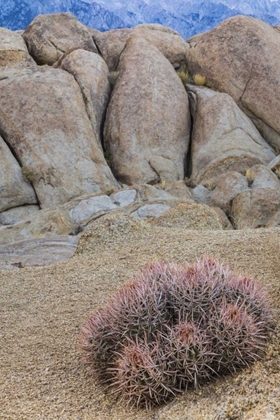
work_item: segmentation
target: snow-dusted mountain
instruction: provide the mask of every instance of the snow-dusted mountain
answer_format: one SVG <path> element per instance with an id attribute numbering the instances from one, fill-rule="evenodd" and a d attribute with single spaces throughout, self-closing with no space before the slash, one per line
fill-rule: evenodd
<path id="1" fill-rule="evenodd" d="M 70 11 L 81 21 L 87 25 L 102 31 L 115 28 L 131 27 L 141 23 L 159 23 L 177 30 L 185 39 L 194 34 L 208 30 L 227 18 L 239 14 L 245 14 L 259 18 L 273 25 L 280 24 L 280 0 L 212 0 L 208 1 L 196 0 L 80 0 L 0 0 L 0 25 L 14 30 L 23 29 L 30 23 L 37 14 Z"/>

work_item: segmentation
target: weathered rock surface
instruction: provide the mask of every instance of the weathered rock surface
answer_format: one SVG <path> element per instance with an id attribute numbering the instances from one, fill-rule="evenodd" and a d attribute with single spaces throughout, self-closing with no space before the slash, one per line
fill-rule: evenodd
<path id="1" fill-rule="evenodd" d="M 263 139 L 249 118 L 241 111 L 233 100 L 229 95 L 217 92 L 205 87 L 198 87 L 188 85 L 188 89 L 193 117 L 192 142 L 191 156 L 192 164 L 192 170 L 191 179 L 193 184 L 199 184 L 208 181 L 214 183 L 217 177 L 221 174 L 227 171 L 234 171 L 243 172 L 248 168 L 258 163 L 263 163 L 267 164 L 276 156 L 271 148 Z"/>
<path id="2" fill-rule="evenodd" d="M 212 211 L 213 209 L 215 211 L 222 226 L 222 229 L 227 230 L 232 230 L 233 228 L 233 227 L 225 212 L 220 208 L 218 207 L 212 207 Z"/>
<path id="3" fill-rule="evenodd" d="M 128 190 L 123 190 L 113 194 L 110 197 L 114 204 L 120 207 L 121 208 L 125 207 L 131 204 L 135 201 L 137 195 L 137 191 L 134 189 L 126 189 Z"/>
<path id="4" fill-rule="evenodd" d="M 187 50 L 187 61 L 191 73 L 200 73 L 207 77 L 207 86 L 222 92 L 225 92 L 232 96 L 239 106 L 248 114 L 263 136 L 276 150 L 280 151 L 280 121 L 279 117 L 280 83 L 279 77 L 280 65 L 280 33 L 268 24 L 254 18 L 243 16 L 236 16 L 225 21 L 212 30 L 194 37 L 189 40 L 191 48 Z"/>
<path id="5" fill-rule="evenodd" d="M 171 208 L 169 205 L 165 204 L 160 204 L 154 203 L 156 204 L 147 204 L 141 207 L 131 214 L 131 215 L 135 217 L 139 217 L 141 219 L 157 218 L 159 217 L 166 212 Z"/>
<path id="6" fill-rule="evenodd" d="M 279 155 L 271 161 L 268 165 L 268 168 L 272 170 L 278 177 L 280 180 L 280 155 Z"/>
<path id="7" fill-rule="evenodd" d="M 70 217 L 68 211 L 60 208 L 49 209 L 38 211 L 30 215 L 25 219 L 11 226 L 0 226 L 0 245 L 5 245 L 21 241 L 42 238 L 50 238 L 59 235 L 69 235 L 74 233 L 75 226 Z"/>
<path id="8" fill-rule="evenodd" d="M 257 188 L 241 193 L 235 197 L 232 202 L 232 219 L 236 229 L 252 229 L 266 226 L 271 219 L 280 208 L 280 190 L 277 190 L 269 188 Z"/>
<path id="9" fill-rule="evenodd" d="M 241 17 L 232 18 L 207 33 L 194 36 L 188 44 L 174 31 L 156 24 L 140 25 L 131 29 L 109 31 L 104 33 L 85 27 L 70 13 L 38 16 L 23 33 L 26 45 L 20 33 L 0 29 L 0 243 L 7 245 L 18 241 L 48 238 L 58 235 L 76 235 L 93 224 L 97 225 L 108 213 L 119 214 L 120 218 L 157 220 L 169 226 L 178 223 L 189 229 L 232 229 L 231 221 L 236 229 L 279 226 L 280 188 L 279 156 L 275 157 L 279 142 L 279 34 L 275 29 L 254 19 Z M 188 93 L 174 69 L 184 69 L 186 56 L 192 74 L 199 73 L 206 76 L 207 85 L 222 92 L 188 84 Z M 257 130 L 256 125 L 270 143 L 270 147 Z M 191 125 L 188 94 L 193 118 Z M 189 149 L 190 134 L 193 142 Z"/>
<path id="10" fill-rule="evenodd" d="M 209 205 L 210 203 L 211 195 L 211 191 L 208 190 L 205 186 L 201 185 L 197 185 L 196 187 L 192 189 L 192 193 L 194 197 L 199 203 Z"/>
<path id="11" fill-rule="evenodd" d="M 42 68 L 25 70 L 17 74 L 9 73 L 6 79 L 0 81 L 1 94 L 0 99 L 0 132 L 4 133 L 5 140 L 13 150 L 22 165 L 28 173 L 42 208 L 55 206 L 82 194 L 96 192 L 118 186 L 105 160 L 96 134 L 93 130 L 85 110 L 85 106 L 81 92 L 73 77 L 63 70 L 44 67 Z"/>
<path id="12" fill-rule="evenodd" d="M 259 164 L 260 165 L 255 165 L 248 170 L 247 169 L 246 175 L 251 185 L 252 190 L 253 189 L 264 188 L 269 188 L 274 189 L 280 191 L 280 181 L 276 175 L 267 167 Z"/>
<path id="13" fill-rule="evenodd" d="M 219 230 L 223 229 L 223 225 L 217 213 L 211 208 L 205 205 L 200 204 L 192 202 L 187 203 L 181 203 L 171 209 L 153 221 L 153 224 L 157 226 L 170 227 L 181 227 L 185 229 L 196 230 Z"/>
<path id="14" fill-rule="evenodd" d="M 249 189 L 248 181 L 246 177 L 237 172 L 228 172 L 219 176 L 216 187 L 211 195 L 210 205 L 214 207 L 218 207 L 222 209 L 226 214 L 230 214 L 232 200 L 239 194 L 245 191 L 248 191 Z"/>
<path id="15" fill-rule="evenodd" d="M 39 211 L 39 206 L 35 205 L 25 205 L 23 206 L 15 207 L 0 213 L 0 224 L 7 225 L 12 225 L 26 218 L 30 215 L 38 211 Z"/>
<path id="16" fill-rule="evenodd" d="M 106 116 L 104 141 L 106 149 L 109 153 L 113 172 L 118 179 L 128 185 L 140 183 L 156 183 L 162 178 L 173 180 L 183 179 L 185 160 L 188 148 L 189 140 L 190 121 L 187 95 L 183 86 L 172 66 L 157 48 L 140 38 L 133 37 L 128 42 L 123 54 L 118 68 L 120 73 L 113 91 Z"/>
<path id="17" fill-rule="evenodd" d="M 0 137 L 0 213 L 13 207 L 17 207 L 26 204 L 36 204 L 37 202 L 36 196 L 34 191 L 30 184 L 24 180 L 22 170 L 19 164 L 11 152 L 9 148 L 1 136 Z"/>
<path id="18" fill-rule="evenodd" d="M 69 52 L 73 48 L 80 48 L 91 51 L 97 52 L 97 50 L 90 33 L 87 27 L 77 20 L 75 16 L 70 13 L 56 13 L 54 14 L 49 14 L 39 15 L 31 22 L 22 35 L 27 45 L 29 52 L 38 64 L 46 64 L 51 65 L 57 61 L 65 52 Z"/>
<path id="19" fill-rule="evenodd" d="M 73 75 L 80 88 L 83 95 L 88 116 L 91 122 L 93 129 L 97 136 L 101 145 L 101 130 L 110 94 L 110 85 L 108 79 L 108 68 L 104 60 L 98 55 L 94 53 L 80 49 L 77 49 L 66 56 L 60 63 L 60 67 Z"/>
<path id="20" fill-rule="evenodd" d="M 78 237 L 70 236 L 56 236 L 51 238 L 37 239 L 21 241 L 10 245 L 0 246 L 0 268 L 8 268 L 11 266 L 20 268 L 31 265 L 32 266 L 41 266 L 50 264 L 69 259 L 74 254 L 78 241 Z"/>
<path id="21" fill-rule="evenodd" d="M 280 227 L 280 210 L 278 210 L 268 221 L 267 225 L 266 226 L 267 228 Z"/>
<path id="22" fill-rule="evenodd" d="M 169 28 L 156 24 L 142 24 L 130 29 L 124 29 L 112 30 L 104 32 L 97 32 L 93 33 L 93 38 L 110 70 L 116 70 L 119 62 L 120 56 L 124 49 L 129 38 L 133 35 L 135 35 L 144 39 L 158 48 L 167 59 L 175 66 L 185 61 L 186 55 L 186 51 L 189 47 L 188 45 L 178 33 Z"/>
<path id="23" fill-rule="evenodd" d="M 23 39 L 20 34 L 5 28 L 0 28 L 0 71 L 2 67 L 25 67 L 36 64 L 30 55 L 25 44 Z"/>
<path id="24" fill-rule="evenodd" d="M 92 197 L 88 199 L 80 201 L 80 203 L 70 211 L 70 217 L 74 223 L 79 223 L 90 218 L 93 214 L 102 211 L 109 211 L 118 208 L 107 195 L 102 195 L 100 196 Z"/>

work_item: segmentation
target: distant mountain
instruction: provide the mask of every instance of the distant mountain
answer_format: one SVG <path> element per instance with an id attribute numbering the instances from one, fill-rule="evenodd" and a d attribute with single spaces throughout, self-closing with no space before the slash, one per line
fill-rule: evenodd
<path id="1" fill-rule="evenodd" d="M 46 1 L 42 0 L 0 0 L 0 25 L 13 30 L 24 29 L 38 14 L 70 11 L 81 21 L 89 26 L 103 31 L 118 28 L 131 27 L 141 23 L 159 23 L 177 30 L 186 39 L 193 35 L 210 29 L 229 17 L 239 14 L 243 14 L 259 18 L 273 25 L 280 24 L 280 0 L 212 0 L 208 1 L 196 0 L 121 0 L 50 0 Z"/>

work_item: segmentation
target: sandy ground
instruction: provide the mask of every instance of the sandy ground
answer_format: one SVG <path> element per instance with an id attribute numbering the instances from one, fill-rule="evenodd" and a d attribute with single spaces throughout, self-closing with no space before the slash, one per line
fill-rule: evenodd
<path id="1" fill-rule="evenodd" d="M 78 343 L 80 327 L 89 313 L 103 303 L 113 291 L 129 280 L 145 263 L 157 260 L 180 262 L 191 261 L 204 254 L 215 256 L 237 271 L 248 274 L 267 286 L 275 309 L 280 309 L 280 228 L 250 231 L 188 231 L 181 228 L 127 226 L 123 223 L 112 225 L 108 224 L 83 235 L 76 254 L 68 261 L 42 267 L 13 268 L 0 271 L 1 293 L 0 301 L 1 323 L 1 341 L 0 364 L 1 368 L 0 419 L 58 420 L 148 420 L 251 419 L 268 420 L 280 419 L 280 330 L 279 311 L 275 313 L 278 323 L 277 329 L 264 360 L 243 372 L 221 379 L 194 391 L 190 391 L 170 403 L 151 412 L 129 409 L 106 394 L 81 364 Z"/>

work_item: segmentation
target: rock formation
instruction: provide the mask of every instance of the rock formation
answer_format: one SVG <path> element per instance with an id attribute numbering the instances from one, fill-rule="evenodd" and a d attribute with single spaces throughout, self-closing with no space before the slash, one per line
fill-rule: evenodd
<path id="1" fill-rule="evenodd" d="M 280 125 L 279 112 L 280 90 L 279 70 L 280 66 L 280 33 L 271 26 L 257 19 L 244 16 L 236 16 L 223 22 L 215 28 L 203 34 L 196 35 L 189 40 L 190 47 L 187 51 L 187 61 L 191 73 L 200 73 L 206 77 L 208 87 L 218 91 L 227 93 L 235 100 L 238 105 L 252 120 L 266 141 L 279 152 L 280 148 Z"/>
<path id="2" fill-rule="evenodd" d="M 37 16 L 22 34 L 0 27 L 0 226 L 0 245 L 41 238 L 49 239 L 60 234 L 74 244 L 71 238 L 108 213 L 120 213 L 167 226 L 175 219 L 178 226 L 187 229 L 244 229 L 279 225 L 280 199 L 279 163 L 280 137 L 279 113 L 280 33 L 267 24 L 252 18 L 238 16 L 227 20 L 209 32 L 195 36 L 186 42 L 173 30 L 155 24 L 141 25 L 134 28 L 101 32 L 85 26 L 69 13 Z M 198 74 L 204 77 L 204 86 L 194 86 Z"/>

